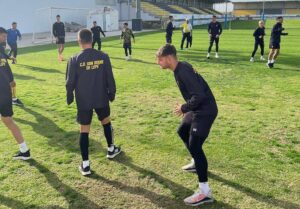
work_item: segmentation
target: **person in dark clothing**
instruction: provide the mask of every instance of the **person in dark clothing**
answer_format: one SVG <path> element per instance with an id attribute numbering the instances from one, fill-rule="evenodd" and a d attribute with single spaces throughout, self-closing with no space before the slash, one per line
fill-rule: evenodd
<path id="1" fill-rule="evenodd" d="M 17 39 L 21 40 L 22 38 L 20 31 L 17 28 L 17 23 L 15 22 L 12 23 L 12 28 L 7 30 L 8 35 L 7 40 L 7 42 L 10 48 L 9 56 L 13 55 L 14 59 L 15 58 L 12 62 L 12 64 L 14 64 L 16 63 L 17 51 Z"/>
<path id="2" fill-rule="evenodd" d="M 186 102 L 184 105 L 177 104 L 175 108 L 174 113 L 179 116 L 183 116 L 182 122 L 178 129 L 178 133 L 194 160 L 195 166 L 199 181 L 199 191 L 184 200 L 187 205 L 196 206 L 208 202 L 212 202 L 213 198 L 208 183 L 208 163 L 204 152 L 202 146 L 208 136 L 213 123 L 218 113 L 217 105 L 213 94 L 208 85 L 201 75 L 197 73 L 189 63 L 177 61 L 176 50 L 174 46 L 169 44 L 167 44 L 159 49 L 156 55 L 158 63 L 162 69 L 169 69 L 174 72 L 175 79 L 183 97 Z"/>
<path id="3" fill-rule="evenodd" d="M 124 23 L 123 25 L 123 29 L 121 34 L 120 39 L 123 39 L 123 46 L 125 53 L 125 59 L 127 60 L 131 59 L 132 51 L 131 37 L 132 39 L 133 37 L 133 41 L 135 44 L 135 38 L 133 33 L 131 29 L 129 28 L 128 27 L 128 23 Z M 129 52 L 129 56 L 128 54 Z"/>
<path id="4" fill-rule="evenodd" d="M 81 29 L 78 34 L 78 41 L 82 51 L 78 54 L 70 58 L 67 68 L 66 77 L 67 103 L 69 105 L 73 102 L 74 98 L 73 92 L 75 91 L 77 110 L 77 121 L 80 125 L 80 146 L 83 163 L 78 167 L 83 176 L 91 174 L 89 159 L 89 139 L 90 125 L 92 120 L 93 112 L 97 112 L 98 119 L 101 123 L 104 129 L 104 134 L 106 138 L 108 147 L 107 150 L 107 158 L 112 159 L 121 152 L 120 148 L 114 145 L 114 141 L 113 128 L 110 119 L 110 109 L 109 102 L 115 101 L 116 87 L 110 60 L 108 55 L 92 48 L 92 32 L 87 29 Z"/>
<path id="5" fill-rule="evenodd" d="M 7 61 L 8 56 L 1 52 L 0 55 L 0 114 L 1 120 L 5 125 L 11 132 L 19 145 L 19 152 L 12 157 L 15 159 L 19 159 L 26 160 L 30 159 L 30 151 L 27 146 L 25 142 L 24 138 L 19 127 L 15 123 L 12 117 L 13 115 L 13 109 L 11 100 L 12 96 L 11 87 L 11 83 L 14 79 L 11 69 Z M 6 42 L 7 32 L 4 28 L 0 27 L 0 43 L 1 43 L 0 47 L 1 51 L 4 50 L 2 43 Z"/>
<path id="6" fill-rule="evenodd" d="M 255 38 L 254 50 L 253 51 L 250 60 L 252 62 L 254 61 L 254 57 L 256 52 L 258 48 L 259 45 L 261 49 L 261 55 L 260 60 L 265 60 L 264 57 L 264 40 L 265 32 L 264 21 L 259 21 L 259 26 L 255 31 L 253 34 L 253 35 Z"/>
<path id="7" fill-rule="evenodd" d="M 93 37 L 92 48 L 94 48 L 96 42 L 98 45 L 98 49 L 100 52 L 101 48 L 101 40 L 100 33 L 102 33 L 102 34 L 105 38 L 105 35 L 101 27 L 99 26 L 97 26 L 97 22 L 95 21 L 93 21 L 93 28 L 92 26 L 91 30 L 93 34 Z"/>
<path id="8" fill-rule="evenodd" d="M 173 24 L 173 16 L 169 16 L 169 20 L 166 28 L 166 43 L 172 43 L 172 38 L 173 32 L 175 28 Z"/>
<path id="9" fill-rule="evenodd" d="M 222 33 L 222 26 L 217 20 L 216 16 L 214 15 L 213 14 L 212 19 L 211 23 L 208 26 L 208 33 L 210 38 L 210 42 L 208 50 L 207 58 L 209 59 L 210 57 L 211 48 L 212 48 L 214 42 L 215 42 L 216 48 L 216 52 L 215 57 L 218 58 L 219 58 L 218 52 L 219 50 L 219 38 Z"/>
<path id="10" fill-rule="evenodd" d="M 273 26 L 271 34 L 269 46 L 270 50 L 268 58 L 267 66 L 270 68 L 273 68 L 274 66 L 275 61 L 277 58 L 280 52 L 280 49 L 281 35 L 288 35 L 288 33 L 284 33 L 283 31 L 285 30 L 282 26 L 283 20 L 283 16 L 282 18 L 281 16 L 276 18 L 277 23 Z"/>
<path id="11" fill-rule="evenodd" d="M 53 36 L 55 37 L 57 46 L 58 46 L 58 59 L 59 61 L 63 61 L 64 60 L 63 55 L 65 40 L 65 28 L 64 23 L 60 21 L 60 15 L 57 15 L 56 17 L 57 21 L 53 24 L 52 33 L 53 31 Z"/>

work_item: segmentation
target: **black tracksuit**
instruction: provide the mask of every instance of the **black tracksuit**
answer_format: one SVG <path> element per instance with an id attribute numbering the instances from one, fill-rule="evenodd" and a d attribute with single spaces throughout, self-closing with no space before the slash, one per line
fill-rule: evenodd
<path id="1" fill-rule="evenodd" d="M 10 117 L 13 115 L 12 104 L 12 95 L 11 88 L 10 84 L 14 79 L 11 69 L 7 61 L 9 57 L 5 54 L 5 50 L 3 46 L 1 44 L 0 49 L 0 115 L 4 117 Z"/>
<path id="2" fill-rule="evenodd" d="M 65 42 L 65 27 L 63 22 L 56 22 L 53 24 L 52 33 L 53 31 L 53 36 L 59 39 L 56 42 L 56 44 L 64 44 Z"/>
<path id="3" fill-rule="evenodd" d="M 172 42 L 172 37 L 174 28 L 175 29 L 172 22 L 170 20 L 168 24 L 167 23 L 166 32 L 166 43 L 170 43 L 171 44 Z"/>
<path id="4" fill-rule="evenodd" d="M 178 129 L 178 133 L 194 159 L 198 176 L 200 182 L 207 182 L 207 172 L 208 166 L 206 157 L 202 148 L 202 146 L 209 134 L 212 125 L 218 113 L 217 105 L 213 94 L 205 80 L 196 72 L 190 64 L 183 62 L 179 62 L 174 72 L 175 79 L 183 97 L 187 103 L 182 105 L 181 109 L 184 114 L 184 117 L 181 124 Z"/>
<path id="5" fill-rule="evenodd" d="M 282 27 L 282 23 L 279 23 L 279 22 L 275 24 L 272 29 L 270 40 L 269 48 L 272 49 L 280 49 L 281 35 L 288 35 L 288 33 L 283 33 L 282 31 L 286 30 Z"/>
<path id="6" fill-rule="evenodd" d="M 265 55 L 264 54 L 264 41 L 265 31 L 265 27 L 262 28 L 258 27 L 253 34 L 253 35 L 255 38 L 255 42 L 254 49 L 252 53 L 251 57 L 255 57 L 254 56 L 258 48 L 259 45 L 261 49 L 261 56 Z"/>
<path id="7" fill-rule="evenodd" d="M 94 48 L 96 42 L 98 45 L 98 49 L 100 52 L 101 48 L 101 40 L 100 33 L 102 33 L 102 34 L 105 38 L 105 35 L 101 27 L 99 26 L 95 26 L 97 27 L 92 27 L 91 30 L 93 34 L 93 39 L 92 48 Z"/>
<path id="8" fill-rule="evenodd" d="M 210 40 L 210 44 L 208 49 L 208 53 L 210 53 L 214 42 L 215 42 L 216 46 L 216 52 L 218 52 L 219 48 L 219 37 L 222 33 L 222 25 L 218 22 L 211 22 L 208 26 L 208 33 L 211 35 Z"/>

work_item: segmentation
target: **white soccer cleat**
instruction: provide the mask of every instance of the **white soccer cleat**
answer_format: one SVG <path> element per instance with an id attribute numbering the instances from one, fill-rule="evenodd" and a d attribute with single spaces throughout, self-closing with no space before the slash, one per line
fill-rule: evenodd
<path id="1" fill-rule="evenodd" d="M 219 56 L 217 52 L 215 55 L 215 58 L 219 58 Z"/>
<path id="2" fill-rule="evenodd" d="M 254 58 L 252 56 L 250 59 L 250 62 L 254 62 Z"/>
<path id="3" fill-rule="evenodd" d="M 128 62 L 129 58 L 128 56 L 127 56 L 125 56 L 125 60 L 127 60 Z"/>
<path id="4" fill-rule="evenodd" d="M 265 59 L 262 55 L 260 58 L 260 60 L 265 61 Z"/>
<path id="5" fill-rule="evenodd" d="M 207 59 L 210 59 L 210 53 L 207 54 Z"/>

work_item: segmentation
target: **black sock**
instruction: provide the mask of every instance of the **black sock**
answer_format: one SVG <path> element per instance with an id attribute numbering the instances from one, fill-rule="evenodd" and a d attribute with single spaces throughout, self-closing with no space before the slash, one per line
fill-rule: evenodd
<path id="1" fill-rule="evenodd" d="M 83 161 L 89 160 L 89 133 L 80 133 L 80 143 L 79 141 L 80 147 L 82 158 Z"/>
<path id="2" fill-rule="evenodd" d="M 113 134 L 114 135 L 113 131 L 113 127 L 112 127 L 111 123 L 109 123 L 104 125 L 103 126 L 104 130 L 104 134 L 106 138 L 108 147 L 111 147 L 109 146 L 113 145 L 113 136 L 114 138 Z"/>

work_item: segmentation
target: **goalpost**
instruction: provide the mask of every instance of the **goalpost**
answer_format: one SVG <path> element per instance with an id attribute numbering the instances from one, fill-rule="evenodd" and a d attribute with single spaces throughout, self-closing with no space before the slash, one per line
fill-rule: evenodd
<path id="1" fill-rule="evenodd" d="M 76 40 L 77 33 L 81 28 L 91 27 L 86 25 L 89 9 L 85 8 L 75 8 L 53 7 L 49 7 L 47 8 L 41 8 L 36 10 L 33 25 L 34 23 L 34 31 L 32 37 L 32 43 L 53 43 L 55 40 L 52 34 L 52 27 L 54 22 L 56 22 L 56 15 L 61 15 L 61 20 L 65 25 L 66 36 L 65 38 L 66 42 Z"/>

